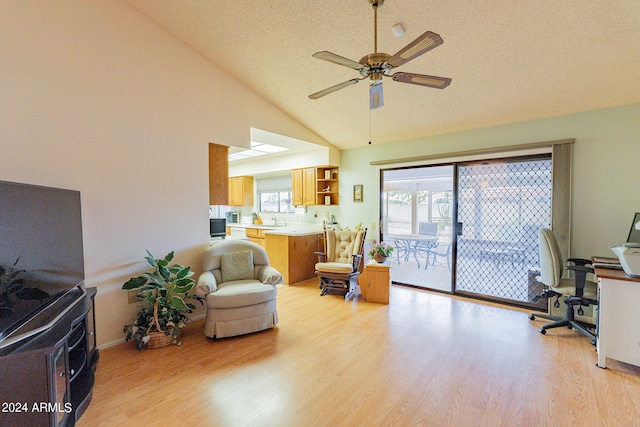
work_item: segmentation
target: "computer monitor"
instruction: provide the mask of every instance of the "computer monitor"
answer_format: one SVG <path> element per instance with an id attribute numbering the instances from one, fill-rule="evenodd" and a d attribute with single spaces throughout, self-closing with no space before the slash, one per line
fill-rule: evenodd
<path id="1" fill-rule="evenodd" d="M 632 243 L 640 243 L 640 213 L 635 213 L 634 217 L 628 237 L 627 242 Z"/>

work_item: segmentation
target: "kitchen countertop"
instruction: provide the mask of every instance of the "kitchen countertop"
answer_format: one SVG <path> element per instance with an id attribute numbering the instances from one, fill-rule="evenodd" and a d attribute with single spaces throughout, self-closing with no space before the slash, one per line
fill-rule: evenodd
<path id="1" fill-rule="evenodd" d="M 255 224 L 237 223 L 228 224 L 229 227 L 248 228 L 260 229 L 264 230 L 264 234 L 274 234 L 292 236 L 301 236 L 318 234 L 322 234 L 322 229 L 315 229 L 307 227 L 302 228 L 290 225 L 286 226 L 278 226 L 266 224 Z"/>
<path id="2" fill-rule="evenodd" d="M 228 223 L 227 226 L 231 227 L 246 228 L 267 229 L 285 228 L 285 226 L 279 226 L 263 224 L 256 224 L 236 223 Z"/>
<path id="3" fill-rule="evenodd" d="M 302 236 L 322 234 L 322 230 L 299 230 L 283 228 L 281 229 L 272 229 L 268 231 L 265 231 L 264 235 L 269 234 L 277 235 L 292 236 Z"/>

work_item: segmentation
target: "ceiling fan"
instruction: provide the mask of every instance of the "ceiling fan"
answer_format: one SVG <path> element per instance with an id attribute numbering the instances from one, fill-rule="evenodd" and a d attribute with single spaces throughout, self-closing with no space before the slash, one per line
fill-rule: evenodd
<path id="1" fill-rule="evenodd" d="M 361 78 L 356 78 L 346 81 L 309 95 L 309 99 L 317 99 L 341 89 L 355 84 L 369 76 L 371 81 L 370 88 L 370 109 L 375 109 L 384 106 L 382 86 L 382 77 L 391 77 L 394 81 L 440 89 L 447 87 L 451 82 L 450 78 L 402 72 L 392 73 L 395 68 L 408 62 L 442 44 L 443 40 L 438 34 L 428 31 L 417 38 L 392 56 L 386 53 L 377 52 L 377 9 L 383 4 L 385 0 L 368 0 L 374 11 L 374 53 L 365 56 L 357 62 L 327 51 L 316 52 L 312 57 L 354 69 L 360 73 Z"/>

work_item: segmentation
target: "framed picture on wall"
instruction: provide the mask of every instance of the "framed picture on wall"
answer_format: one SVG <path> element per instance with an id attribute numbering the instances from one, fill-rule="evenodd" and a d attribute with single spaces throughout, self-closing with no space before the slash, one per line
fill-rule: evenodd
<path id="1" fill-rule="evenodd" d="M 353 201 L 356 202 L 362 202 L 363 200 L 363 185 L 361 184 L 357 184 L 353 186 Z"/>

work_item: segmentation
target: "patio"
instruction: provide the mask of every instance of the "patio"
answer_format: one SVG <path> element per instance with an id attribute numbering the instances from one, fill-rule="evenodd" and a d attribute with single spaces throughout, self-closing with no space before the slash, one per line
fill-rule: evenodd
<path id="1" fill-rule="evenodd" d="M 543 284 L 537 281 L 538 267 L 524 261 L 519 252 L 515 257 L 489 257 L 479 251 L 473 254 L 464 255 L 464 247 L 461 243 L 458 256 L 456 291 L 465 292 L 518 302 L 529 305 L 533 305 L 532 299 L 543 289 Z M 393 282 L 448 292 L 452 291 L 452 275 L 444 258 L 439 258 L 435 265 L 429 264 L 425 270 L 426 259 L 424 254 L 418 254 L 419 268 L 412 256 L 407 260 L 394 254 L 391 261 L 390 277 Z M 546 307 L 546 301 L 542 301 L 536 305 L 542 308 Z"/>

